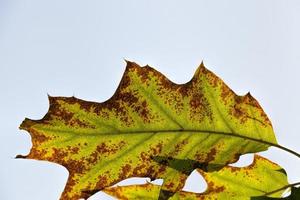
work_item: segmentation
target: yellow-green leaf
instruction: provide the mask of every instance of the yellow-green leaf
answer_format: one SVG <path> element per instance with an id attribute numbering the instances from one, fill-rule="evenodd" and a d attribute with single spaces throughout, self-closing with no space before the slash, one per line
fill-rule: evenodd
<path id="1" fill-rule="evenodd" d="M 25 119 L 19 128 L 29 131 L 31 135 L 33 145 L 28 155 L 19 157 L 41 160 L 45 160 L 63 165 L 69 170 L 69 178 L 60 199 L 72 199 L 87 198 L 96 192 L 129 177 L 148 177 L 152 179 L 163 178 L 162 192 L 161 197 L 166 198 L 174 192 L 181 190 L 188 175 L 196 168 L 200 168 L 206 171 L 218 170 L 229 163 L 236 161 L 241 154 L 266 150 L 272 144 L 277 144 L 270 121 L 258 103 L 249 93 L 244 96 L 238 96 L 219 78 L 201 64 L 193 77 L 187 84 L 175 84 L 160 73 L 149 66 L 141 67 L 132 62 L 127 62 L 127 66 L 121 82 L 114 95 L 108 100 L 102 103 L 90 102 L 71 97 L 49 97 L 50 106 L 46 115 L 40 120 Z"/>
<path id="2" fill-rule="evenodd" d="M 227 166 L 218 171 L 212 172 L 205 172 L 199 169 L 199 171 L 204 177 L 208 184 L 205 192 L 200 194 L 196 193 L 182 191 L 178 192 L 169 199 L 172 200 L 232 200 L 230 199 L 238 200 L 263 199 L 264 197 L 257 198 L 257 196 L 262 196 L 269 192 L 270 192 L 288 185 L 286 173 L 281 167 L 260 156 L 256 155 L 252 164 L 246 167 L 241 168 L 229 166 Z M 104 189 L 104 192 L 121 200 L 143 199 L 148 200 L 153 200 L 158 199 L 161 186 L 149 183 L 141 185 L 119 186 Z M 283 190 L 265 198 L 272 199 L 271 197 L 281 197 Z"/>

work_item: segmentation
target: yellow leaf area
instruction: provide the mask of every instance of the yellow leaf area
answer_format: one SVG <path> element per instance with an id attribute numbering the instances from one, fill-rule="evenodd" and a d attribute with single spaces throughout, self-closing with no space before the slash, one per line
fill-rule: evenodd
<path id="1" fill-rule="evenodd" d="M 174 196 L 170 197 L 170 200 L 244 200 L 250 200 L 254 197 L 258 196 L 262 196 L 269 192 L 276 190 L 288 184 L 285 172 L 281 167 L 260 156 L 256 155 L 253 163 L 249 166 L 241 168 L 235 167 L 227 166 L 218 171 L 208 173 L 201 170 L 198 170 L 204 177 L 208 184 L 206 191 L 203 193 L 194 193 L 182 191 L 176 193 Z M 146 200 L 157 200 L 160 192 L 160 186 L 149 183 L 141 185 L 122 186 L 107 188 L 103 191 L 121 200 L 141 199 Z M 281 197 L 283 190 L 269 196 L 271 197 Z"/>
<path id="2" fill-rule="evenodd" d="M 181 190 L 188 175 L 196 168 L 208 171 L 218 170 L 230 163 L 235 162 L 241 154 L 264 151 L 272 144 L 277 144 L 270 121 L 258 103 L 249 93 L 243 96 L 238 96 L 219 78 L 201 64 L 190 81 L 184 84 L 174 84 L 163 75 L 149 66 L 141 67 L 135 63 L 128 61 L 123 77 L 114 95 L 108 100 L 102 103 L 90 102 L 71 97 L 49 97 L 50 106 L 48 111 L 42 119 L 38 120 L 25 119 L 19 128 L 30 132 L 32 139 L 32 147 L 28 156 L 17 156 L 25 158 L 50 161 L 65 166 L 69 172 L 68 180 L 60 199 L 75 200 L 82 198 L 86 198 L 101 190 L 129 177 L 149 177 L 153 179 L 164 179 L 162 190 L 173 193 Z M 162 200 L 166 193 L 161 193 Z"/>

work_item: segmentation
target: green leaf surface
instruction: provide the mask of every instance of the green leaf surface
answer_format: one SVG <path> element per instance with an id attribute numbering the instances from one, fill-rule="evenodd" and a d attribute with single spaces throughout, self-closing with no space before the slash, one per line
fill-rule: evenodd
<path id="1" fill-rule="evenodd" d="M 285 200 L 299 200 L 300 198 L 300 187 L 292 187 L 291 190 L 291 194 L 288 196 L 283 198 L 279 198 L 266 196 L 260 196 L 251 198 L 251 200 L 280 200 L 278 199 Z"/>
<path id="2" fill-rule="evenodd" d="M 69 172 L 68 180 L 60 199 L 76 200 L 80 198 L 86 198 L 101 190 L 129 177 L 148 177 L 152 179 L 163 178 L 164 182 L 162 188 L 161 199 L 166 199 L 174 193 L 181 190 L 188 175 L 197 167 L 205 171 L 218 170 L 230 163 L 235 162 L 241 154 L 264 151 L 272 144 L 277 144 L 271 123 L 258 103 L 249 93 L 243 96 L 238 96 L 219 78 L 201 64 L 192 79 L 184 84 L 174 84 L 163 75 L 149 66 L 141 67 L 132 62 L 127 62 L 127 66 L 120 84 L 115 93 L 110 99 L 102 103 L 90 102 L 71 97 L 49 97 L 50 106 L 46 115 L 40 120 L 25 119 L 21 124 L 20 128 L 29 132 L 32 138 L 32 147 L 28 155 L 16 157 L 50 161 L 65 166 Z"/>
<path id="3" fill-rule="evenodd" d="M 207 182 L 207 187 L 206 191 L 200 194 L 196 193 L 182 191 L 178 192 L 169 199 L 171 200 L 229 200 L 233 199 L 236 200 L 264 199 L 265 197 L 255 197 L 256 196 L 262 196 L 269 192 L 273 191 L 284 186 L 288 185 L 287 177 L 285 171 L 279 166 L 260 156 L 256 155 L 252 164 L 246 167 L 240 168 L 237 167 L 227 166 L 218 171 L 212 172 L 204 172 L 203 170 L 199 170 Z M 120 200 L 137 199 L 154 200 L 158 198 L 160 192 L 161 186 L 148 183 L 141 185 L 119 186 L 104 189 L 104 192 L 115 197 Z M 268 199 L 273 199 L 273 197 L 281 197 L 284 190 L 271 194 L 271 197 L 266 197 Z"/>

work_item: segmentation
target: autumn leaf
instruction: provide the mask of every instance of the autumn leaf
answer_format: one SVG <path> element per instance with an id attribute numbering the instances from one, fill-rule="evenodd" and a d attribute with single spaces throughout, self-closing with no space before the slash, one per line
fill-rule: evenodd
<path id="1" fill-rule="evenodd" d="M 249 93 L 243 96 L 238 96 L 219 78 L 201 64 L 192 79 L 184 84 L 174 84 L 163 75 L 149 66 L 141 67 L 132 62 L 128 62 L 124 75 L 116 92 L 110 99 L 102 103 L 90 102 L 71 97 L 49 97 L 50 106 L 46 115 L 40 120 L 25 119 L 19 127 L 29 132 L 32 139 L 32 147 L 28 155 L 16 157 L 49 161 L 65 166 L 69 172 L 68 180 L 60 199 L 76 200 L 80 198 L 86 198 L 101 190 L 129 177 L 149 177 L 153 179 L 164 178 L 160 197 L 165 200 L 174 193 L 181 190 L 187 177 L 196 167 L 206 171 L 218 170 L 230 163 L 235 162 L 241 154 L 263 151 L 267 149 L 270 145 L 277 144 L 271 123 L 258 103 Z"/>
<path id="2" fill-rule="evenodd" d="M 178 192 L 169 199 L 172 200 L 214 200 L 224 199 L 247 200 L 253 199 L 253 197 L 262 196 L 281 187 L 288 185 L 286 173 L 281 167 L 260 156 L 256 155 L 252 164 L 246 167 L 241 168 L 237 167 L 227 166 L 218 171 L 210 172 L 204 172 L 203 170 L 199 170 L 200 174 L 204 177 L 208 184 L 206 191 L 200 194 L 196 193 L 182 191 Z M 104 192 L 121 200 L 136 199 L 141 199 L 154 200 L 159 198 L 160 186 L 149 183 L 141 185 L 119 186 L 104 189 Z M 276 197 L 280 197 L 285 190 L 280 190 L 266 198 Z"/>

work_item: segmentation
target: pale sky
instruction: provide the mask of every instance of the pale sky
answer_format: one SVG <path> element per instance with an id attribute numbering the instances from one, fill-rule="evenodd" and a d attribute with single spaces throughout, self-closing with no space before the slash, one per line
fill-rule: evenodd
<path id="1" fill-rule="evenodd" d="M 17 128 L 25 117 L 36 119 L 42 118 L 48 109 L 47 93 L 53 96 L 75 96 L 82 99 L 101 102 L 112 96 L 120 80 L 125 67 L 124 59 L 132 60 L 142 65 L 148 64 L 163 73 L 176 83 L 183 83 L 189 80 L 202 60 L 207 67 L 219 76 L 237 93 L 242 95 L 249 91 L 260 103 L 271 120 L 279 143 L 299 152 L 300 132 L 297 127 L 300 122 L 300 96 L 299 92 L 300 80 L 300 1 L 284 0 L 224 0 L 220 1 L 208 0 L 183 1 L 165 0 L 151 0 L 104 1 L 94 0 L 83 1 L 75 0 L 53 0 L 49 1 L 31 0 L 0 0 L 0 97 L 1 127 L 0 154 L 1 158 L 0 173 L 0 199 L 7 200 L 57 200 L 65 185 L 68 174 L 66 169 L 56 164 L 34 160 L 12 159 L 18 154 L 27 154 L 31 146 L 29 134 Z M 261 154 L 281 165 L 287 171 L 290 183 L 300 181 L 299 167 L 300 163 L 299 159 L 282 151 L 272 148 L 267 152 Z M 197 175 L 190 177 L 185 189 L 193 191 L 201 191 Z M 112 199 L 99 192 L 88 200 Z M 251 163 L 250 155 L 243 164 Z"/>

